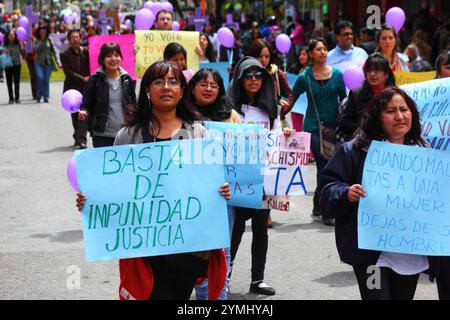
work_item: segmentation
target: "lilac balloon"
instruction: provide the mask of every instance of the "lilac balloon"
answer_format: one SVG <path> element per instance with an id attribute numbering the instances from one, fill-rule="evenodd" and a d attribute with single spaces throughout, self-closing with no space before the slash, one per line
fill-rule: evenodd
<path id="1" fill-rule="evenodd" d="M 22 26 L 26 30 L 29 25 L 29 21 L 27 17 L 25 16 L 21 16 L 18 23 L 21 28 Z"/>
<path id="2" fill-rule="evenodd" d="M 78 185 L 76 169 L 76 163 L 75 156 L 73 156 L 69 161 L 67 167 L 67 177 L 68 179 L 70 184 L 75 191 L 80 192 Z"/>
<path id="3" fill-rule="evenodd" d="M 28 34 L 27 36 L 27 31 L 22 27 L 18 27 L 16 30 L 16 34 L 19 41 L 23 41 L 27 40 Z"/>
<path id="4" fill-rule="evenodd" d="M 150 5 L 150 9 L 156 18 L 157 13 L 163 9 L 162 4 L 160 2 L 156 2 Z"/>
<path id="5" fill-rule="evenodd" d="M 153 6 L 153 1 L 148 1 L 144 3 L 143 8 L 145 8 L 151 10 L 152 4 Z"/>
<path id="6" fill-rule="evenodd" d="M 135 19 L 135 26 L 136 30 L 148 30 L 152 27 L 154 20 L 154 14 L 149 9 L 143 8 L 137 12 Z"/>
<path id="7" fill-rule="evenodd" d="M 288 54 L 291 47 L 291 39 L 284 33 L 277 36 L 275 41 L 277 50 L 283 54 Z"/>
<path id="8" fill-rule="evenodd" d="M 217 33 L 218 40 L 220 44 L 227 48 L 232 48 L 234 45 L 234 41 L 235 41 L 233 33 L 230 29 L 226 27 L 223 27 L 219 29 Z"/>
<path id="9" fill-rule="evenodd" d="M 124 24 L 127 29 L 131 29 L 132 28 L 132 24 L 131 20 L 127 19 L 128 20 L 125 20 Z"/>
<path id="10" fill-rule="evenodd" d="M 365 78 L 364 73 L 361 67 L 355 66 L 350 66 L 345 69 L 345 70 L 343 74 L 344 83 L 349 90 L 352 90 L 362 85 L 363 82 Z"/>
<path id="11" fill-rule="evenodd" d="M 83 96 L 82 95 L 79 91 L 72 89 L 67 91 L 63 94 L 63 95 L 61 99 L 61 104 L 64 109 L 65 110 L 71 113 L 74 113 L 79 111 L 82 101 Z"/>
<path id="12" fill-rule="evenodd" d="M 165 2 L 161 3 L 161 5 L 162 9 L 170 12 L 173 12 L 173 5 L 169 2 Z"/>
<path id="13" fill-rule="evenodd" d="M 72 17 L 72 15 L 71 14 L 68 14 L 64 15 L 64 22 L 67 24 L 71 23 Z"/>
<path id="14" fill-rule="evenodd" d="M 119 21 L 120 23 L 124 23 L 124 21 L 125 17 L 123 13 L 119 13 L 118 16 Z"/>
<path id="15" fill-rule="evenodd" d="M 173 21 L 172 28 L 173 31 L 179 31 L 180 29 L 180 25 L 178 21 Z"/>
<path id="16" fill-rule="evenodd" d="M 77 22 L 78 18 L 79 18 L 77 13 L 75 12 L 73 12 L 71 16 L 71 23 L 75 24 Z"/>
<path id="17" fill-rule="evenodd" d="M 0 43 L 2 43 L 4 39 L 4 37 L 3 33 L 0 32 Z"/>
<path id="18" fill-rule="evenodd" d="M 398 32 L 399 32 L 403 25 L 405 21 L 405 14 L 403 10 L 401 8 L 397 7 L 393 7 L 388 10 L 385 17 L 386 23 L 392 26 L 393 26 L 397 33 Z"/>

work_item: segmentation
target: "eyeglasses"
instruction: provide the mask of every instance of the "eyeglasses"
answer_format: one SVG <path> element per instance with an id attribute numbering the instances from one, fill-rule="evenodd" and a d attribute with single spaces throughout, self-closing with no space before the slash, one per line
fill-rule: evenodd
<path id="1" fill-rule="evenodd" d="M 347 37 L 350 36 L 354 36 L 354 33 L 352 32 L 345 32 L 347 33 L 342 33 L 339 35 Z"/>
<path id="2" fill-rule="evenodd" d="M 219 85 L 216 83 L 201 82 L 197 82 L 199 83 L 196 83 L 196 85 L 203 89 L 207 89 L 208 87 L 212 89 L 216 89 L 215 90 L 219 88 Z"/>
<path id="3" fill-rule="evenodd" d="M 175 79 L 163 80 L 165 79 L 157 79 L 152 82 L 152 85 L 158 88 L 163 88 L 166 84 L 171 88 L 179 88 L 181 85 L 180 81 L 179 81 Z"/>
<path id="4" fill-rule="evenodd" d="M 253 78 L 254 76 L 257 79 L 262 79 L 263 77 L 263 73 L 260 71 L 249 71 L 245 73 L 244 77 L 249 80 Z"/>

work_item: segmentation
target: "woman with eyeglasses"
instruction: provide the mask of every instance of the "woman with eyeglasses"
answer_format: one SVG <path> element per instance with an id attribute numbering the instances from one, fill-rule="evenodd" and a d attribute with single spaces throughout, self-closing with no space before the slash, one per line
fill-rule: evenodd
<path id="1" fill-rule="evenodd" d="M 225 94 L 225 90 L 222 77 L 216 70 L 209 68 L 204 68 L 196 72 L 188 84 L 187 93 L 194 107 L 195 111 L 199 112 L 203 120 L 212 121 L 237 123 L 241 123 L 240 117 L 234 109 L 231 100 Z M 208 300 L 208 279 L 206 279 L 200 284 L 196 285 L 195 290 L 197 300 Z M 234 219 L 234 208 L 228 205 L 228 211 L 229 225 L 233 227 Z M 218 300 L 227 300 L 227 293 L 228 281 L 226 281 Z M 230 258 L 230 248 L 225 248 L 227 267 L 229 270 Z"/>
<path id="2" fill-rule="evenodd" d="M 176 64 L 166 61 L 159 61 L 151 65 L 144 73 L 141 84 L 135 117 L 127 126 L 120 130 L 115 140 L 114 145 L 150 143 L 182 139 L 201 138 L 205 136 L 206 131 L 202 125 L 194 122 L 198 117 L 187 97 L 187 84 L 183 74 Z M 207 251 L 138 258 L 120 260 L 119 264 L 121 283 L 119 289 L 121 299 L 129 299 L 131 294 L 134 299 L 147 300 L 188 300 L 198 278 L 208 274 L 209 284 L 209 292 L 211 299 L 216 299 L 220 294 L 226 274 L 226 267 L 223 249 Z M 230 196 L 229 186 L 226 182 L 219 189 L 220 194 L 228 200 Z M 87 199 L 84 195 L 78 192 L 77 207 L 81 210 Z"/>
<path id="3" fill-rule="evenodd" d="M 376 40 L 377 44 L 376 52 L 380 52 L 388 59 L 392 71 L 403 71 L 408 72 L 409 70 L 407 63 L 409 61 L 409 57 L 399 52 L 399 39 L 396 30 L 391 26 L 387 24 L 383 24 L 377 34 Z"/>
<path id="4" fill-rule="evenodd" d="M 243 122 L 249 122 L 258 123 L 265 126 L 269 130 L 281 128 L 277 105 L 277 99 L 273 80 L 271 75 L 261 64 L 258 60 L 252 57 L 244 57 L 237 63 L 232 80 L 229 85 L 227 92 L 227 96 L 232 100 L 234 107 Z M 269 295 L 275 295 L 275 290 L 264 282 L 264 274 L 268 245 L 268 236 L 267 225 L 270 209 L 254 209 L 235 207 L 235 220 L 233 228 L 231 243 L 231 268 L 232 268 L 245 228 L 245 221 L 251 219 L 252 221 L 252 231 L 253 235 L 252 244 L 252 279 L 250 287 L 250 292 L 258 294 Z M 258 121 L 254 121 L 250 116 L 258 113 Z"/>
<path id="5" fill-rule="evenodd" d="M 114 43 L 105 43 L 101 48 L 98 60 L 100 66 L 95 73 L 91 76 L 86 85 L 84 90 L 82 103 L 78 117 L 80 121 L 88 120 L 88 129 L 92 137 L 92 141 L 94 148 L 99 147 L 112 146 L 119 130 L 133 117 L 136 100 L 136 96 L 131 77 L 126 70 L 121 67 L 122 57 L 120 46 Z"/>
<path id="6" fill-rule="evenodd" d="M 316 162 L 317 172 L 317 184 L 318 184 L 321 172 L 328 160 L 321 155 L 320 149 L 319 123 L 323 123 L 326 127 L 335 128 L 337 124 L 337 113 L 340 102 L 346 97 L 346 90 L 344 85 L 342 72 L 338 69 L 327 64 L 327 42 L 322 38 L 317 38 L 310 41 L 308 52 L 312 62 L 299 77 L 295 83 L 293 90 L 296 100 L 302 93 L 307 92 L 308 104 L 303 124 L 303 131 L 311 133 L 311 149 Z M 313 199 L 313 217 L 321 217 L 318 207 L 319 201 L 319 191 L 317 187 Z M 324 224 L 333 226 L 335 222 L 331 219 L 323 219 Z"/>

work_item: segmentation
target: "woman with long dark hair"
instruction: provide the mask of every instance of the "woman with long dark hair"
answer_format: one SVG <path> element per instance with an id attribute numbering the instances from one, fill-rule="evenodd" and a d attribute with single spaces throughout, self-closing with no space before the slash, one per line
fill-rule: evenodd
<path id="1" fill-rule="evenodd" d="M 222 77 L 216 70 L 209 68 L 203 68 L 196 72 L 193 77 L 188 83 L 187 92 L 189 99 L 192 103 L 194 108 L 201 116 L 203 120 L 212 121 L 224 122 L 241 123 L 240 117 L 233 108 L 233 104 L 229 98 L 225 95 L 225 89 Z M 196 285 L 195 289 L 197 300 L 204 300 L 208 299 L 208 280 L 206 279 L 200 284 Z M 234 207 L 228 205 L 228 216 L 230 228 L 232 233 L 232 227 L 234 223 Z M 228 281 L 226 281 L 218 300 L 227 300 L 227 293 Z M 227 267 L 229 269 L 231 256 L 230 252 L 230 248 L 225 248 Z"/>
<path id="2" fill-rule="evenodd" d="M 201 124 L 193 122 L 198 118 L 187 96 L 186 80 L 182 72 L 176 64 L 166 61 L 160 61 L 154 63 L 147 69 L 142 78 L 135 117 L 117 134 L 114 145 L 150 143 L 182 139 L 199 138 L 205 137 L 205 129 Z M 120 287 L 121 299 L 129 299 L 131 294 L 135 299 L 164 300 L 189 300 L 191 293 L 198 278 L 207 275 L 212 288 L 217 288 L 214 292 L 209 291 L 211 298 L 216 299 L 222 290 L 226 272 L 225 259 L 221 259 L 224 251 L 218 250 L 200 252 L 195 252 L 128 259 L 123 259 L 119 261 L 121 282 Z M 231 198 L 229 187 L 226 182 L 220 187 L 219 192 L 227 199 Z M 81 210 L 86 200 L 84 195 L 77 193 L 77 207 Z"/>
<path id="3" fill-rule="evenodd" d="M 358 249 L 358 203 L 361 197 L 366 197 L 366 191 L 362 183 L 363 170 L 368 150 L 372 141 L 385 141 L 389 143 L 424 147 L 428 145 L 421 135 L 420 117 L 415 102 L 402 90 L 395 87 L 389 87 L 374 96 L 357 131 L 353 140 L 343 144 L 322 171 L 320 182 L 320 210 L 324 217 L 335 219 L 336 245 L 341 261 L 352 266 L 356 276 L 362 300 L 413 300 L 420 273 L 425 271 L 433 264 L 433 260 L 421 255 L 407 254 Z M 376 267 L 381 277 L 379 288 L 369 288 L 367 284 L 373 274 L 368 267 Z"/>
<path id="4" fill-rule="evenodd" d="M 321 155 L 320 148 L 321 141 L 319 132 L 321 123 L 330 128 L 335 128 L 337 124 L 337 116 L 339 104 L 346 96 L 346 92 L 342 72 L 338 69 L 327 64 L 327 43 L 323 38 L 311 39 L 308 50 L 313 65 L 307 67 L 297 80 L 294 86 L 293 90 L 296 100 L 302 93 L 307 92 L 308 104 L 303 123 L 303 131 L 311 133 L 311 149 L 316 162 L 317 172 L 317 183 L 319 180 L 321 171 L 325 166 L 328 160 Z M 321 216 L 318 206 L 319 201 L 318 194 L 318 189 L 316 189 L 313 200 L 313 216 L 317 217 Z M 324 224 L 329 225 L 334 225 L 333 221 L 322 217 Z"/>
<path id="5" fill-rule="evenodd" d="M 394 75 L 390 67 L 389 62 L 381 53 L 376 52 L 370 55 L 363 66 L 365 80 L 361 86 L 350 91 L 348 98 L 346 107 L 344 109 L 340 123 L 338 124 L 342 133 L 347 141 L 352 139 L 354 133 L 359 126 L 359 122 L 373 96 L 387 87 L 396 85 Z"/>

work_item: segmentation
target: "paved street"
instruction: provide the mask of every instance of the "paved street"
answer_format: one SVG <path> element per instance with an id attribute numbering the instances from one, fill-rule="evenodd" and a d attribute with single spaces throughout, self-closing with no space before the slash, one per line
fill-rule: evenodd
<path id="1" fill-rule="evenodd" d="M 118 282 L 119 278 L 117 261 L 87 263 L 84 257 L 84 248 L 80 216 L 75 207 L 75 195 L 66 178 L 66 166 L 73 153 L 72 129 L 70 115 L 61 108 L 59 103 L 62 92 L 62 82 L 51 82 L 50 104 L 38 104 L 31 102 L 30 82 L 21 82 L 22 104 L 8 105 L 6 83 L 0 83 L 0 211 L 1 215 L 0 230 L 0 299 L 118 299 Z M 356 281 L 350 266 L 340 263 L 335 246 L 333 229 L 313 220 L 310 215 L 312 207 L 312 191 L 309 196 L 298 198 L 293 202 L 290 213 L 273 212 L 274 228 L 269 230 L 269 249 L 265 274 L 266 282 L 277 290 L 275 297 L 256 296 L 248 293 L 250 281 L 250 261 L 251 229 L 249 223 L 236 259 L 230 286 L 230 299 L 360 299 Z M 428 282 L 426 276 L 421 276 L 415 299 L 437 299 L 436 286 Z M 315 167 L 309 166 L 304 175 L 310 191 L 314 190 Z M 81 278 L 79 287 L 75 277 L 79 270 Z"/>

